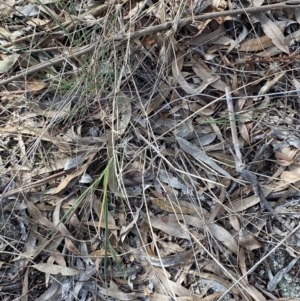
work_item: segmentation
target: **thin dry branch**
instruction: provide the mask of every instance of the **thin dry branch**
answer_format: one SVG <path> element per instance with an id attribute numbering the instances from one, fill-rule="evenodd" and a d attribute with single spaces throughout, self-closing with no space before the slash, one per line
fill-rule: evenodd
<path id="1" fill-rule="evenodd" d="M 242 156 L 239 145 L 237 132 L 236 125 L 235 114 L 232 101 L 231 89 L 228 85 L 225 89 L 227 101 L 229 118 L 231 129 L 232 138 L 235 151 L 235 159 L 236 169 L 239 173 L 243 169 Z"/>
<path id="2" fill-rule="evenodd" d="M 42 184 L 49 182 L 51 180 L 59 178 L 72 172 L 74 170 L 72 169 L 68 170 L 64 170 L 55 174 L 40 180 L 38 180 L 34 182 L 12 190 L 5 192 L 1 195 L 0 196 L 0 200 L 11 196 L 19 193 L 23 193 L 27 190 L 41 185 Z"/>
<path id="3" fill-rule="evenodd" d="M 50 67 L 56 64 L 58 64 L 68 59 L 76 57 L 79 57 L 83 55 L 91 52 L 94 51 L 98 43 L 94 43 L 87 47 L 85 46 L 81 49 L 68 55 L 60 56 L 46 62 L 41 63 L 27 69 L 26 70 L 19 73 L 6 79 L 0 81 L 0 86 L 3 85 L 7 84 L 13 81 L 17 80 L 21 78 L 25 78 L 28 75 L 30 75 L 39 71 Z"/>
<path id="4" fill-rule="evenodd" d="M 192 24 L 195 21 L 203 21 L 220 17 L 225 16 L 235 16 L 240 14 L 244 14 L 262 12 L 268 11 L 274 9 L 295 8 L 299 8 L 299 0 L 292 0 L 282 3 L 274 4 L 257 7 L 253 7 L 242 9 L 209 13 L 208 13 L 190 18 L 181 19 L 177 22 L 176 20 L 176 25 L 181 26 Z M 6 79 L 0 81 L 0 86 L 7 84 L 11 82 L 27 76 L 41 70 L 62 62 L 66 59 L 72 58 L 78 56 L 78 57 L 83 55 L 94 51 L 96 47 L 97 43 L 91 45 L 80 50 L 65 56 L 60 56 L 48 61 L 49 62 L 39 64 L 28 69 L 20 73 Z M 169 30 L 174 25 L 174 21 L 170 21 L 159 25 L 154 26 L 139 30 L 135 32 L 118 36 L 111 39 L 114 41 L 125 41 L 129 39 L 133 39 L 152 34 Z"/>
<path id="5" fill-rule="evenodd" d="M 300 0 L 290 0 L 292 1 L 287 1 L 283 3 L 279 3 L 275 4 L 262 6 L 258 7 L 252 7 L 241 9 L 232 10 L 217 12 L 208 13 L 188 18 L 180 19 L 176 24 L 178 27 L 191 24 L 195 21 L 203 21 L 220 17 L 235 16 L 241 14 L 245 14 L 263 12 L 268 11 L 274 9 L 295 8 L 299 8 Z M 147 35 L 165 31 L 170 30 L 173 26 L 175 22 L 171 21 L 162 24 L 150 27 L 145 28 L 138 31 L 117 37 L 113 40 L 122 40 L 139 38 Z"/>

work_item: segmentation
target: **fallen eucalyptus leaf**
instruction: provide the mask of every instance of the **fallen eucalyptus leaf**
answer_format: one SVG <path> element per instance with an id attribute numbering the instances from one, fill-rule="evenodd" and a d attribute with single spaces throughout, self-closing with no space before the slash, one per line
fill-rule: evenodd
<path id="1" fill-rule="evenodd" d="M 33 265 L 32 267 L 42 272 L 55 275 L 60 274 L 64 276 L 74 276 L 80 273 L 80 271 L 78 270 L 66 267 L 63 267 L 58 265 L 42 263 L 38 263 L 40 264 Z"/>

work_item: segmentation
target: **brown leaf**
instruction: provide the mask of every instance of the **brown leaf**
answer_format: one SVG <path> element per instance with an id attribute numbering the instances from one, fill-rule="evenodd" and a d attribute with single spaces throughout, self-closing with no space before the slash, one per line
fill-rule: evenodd
<path id="1" fill-rule="evenodd" d="M 238 253 L 238 246 L 235 240 L 231 234 L 226 230 L 222 227 L 214 223 L 209 223 L 205 225 L 208 227 L 208 228 L 210 232 L 215 238 L 221 242 L 229 249 L 235 253 Z"/>
<path id="2" fill-rule="evenodd" d="M 213 87 L 219 90 L 224 92 L 227 85 L 222 81 L 219 75 L 213 73 L 201 58 L 199 54 L 194 54 L 191 61 L 192 63 L 192 67 L 197 76 L 203 81 L 208 83 Z"/>
<path id="3" fill-rule="evenodd" d="M 35 77 L 31 78 L 30 80 L 26 81 L 27 89 L 32 92 L 37 91 L 39 91 L 45 88 L 47 85 L 46 83 Z"/>
<path id="4" fill-rule="evenodd" d="M 196 36 L 191 38 L 189 42 L 189 45 L 195 45 L 199 46 L 200 45 L 204 45 L 208 43 L 212 43 L 216 42 L 217 43 L 218 41 L 223 35 L 225 31 L 224 25 L 222 23 L 216 30 L 211 32 L 207 34 L 202 34 L 202 33 Z M 210 20 L 208 21 L 211 21 L 206 23 L 208 24 L 212 21 Z"/>
<path id="5" fill-rule="evenodd" d="M 248 130 L 248 129 L 245 123 L 239 123 L 238 125 L 240 133 L 242 137 L 248 144 L 249 145 L 251 145 L 250 136 Z"/>
<path id="6" fill-rule="evenodd" d="M 51 136 L 51 134 L 46 130 L 32 128 L 28 129 L 27 128 L 10 126 L 6 126 L 4 127 L 0 127 L 0 132 L 12 133 L 25 134 L 31 135 L 39 139 L 50 142 L 57 146 L 60 150 L 67 153 L 71 153 L 71 149 L 69 143 L 68 143 L 61 137 L 56 138 Z"/>
<path id="7" fill-rule="evenodd" d="M 77 177 L 86 171 L 87 168 L 90 164 L 96 154 L 96 150 L 88 155 L 85 161 L 86 161 L 86 163 L 79 167 L 73 172 L 72 173 L 67 175 L 56 188 L 53 194 L 57 194 L 63 190 L 65 188 L 66 188 L 70 181 L 76 177 Z"/>
<path id="8" fill-rule="evenodd" d="M 261 36 L 263 37 L 259 37 L 252 39 L 247 40 L 241 43 L 240 47 L 238 49 L 239 51 L 244 52 L 253 52 L 262 51 L 274 45 L 271 39 L 267 36 Z"/>
<path id="9" fill-rule="evenodd" d="M 61 266 L 52 264 L 41 263 L 31 266 L 34 268 L 44 273 L 52 274 L 55 275 L 60 274 L 64 276 L 74 276 L 79 274 L 80 272 L 80 271 L 75 269 Z"/>
<path id="10" fill-rule="evenodd" d="M 148 217 L 144 216 L 143 219 L 144 217 L 145 222 L 149 223 L 149 225 L 166 233 L 171 236 L 174 236 L 179 238 L 186 239 L 190 240 L 190 236 L 187 229 L 183 229 L 185 228 L 179 224 L 176 220 L 168 218 L 167 216 L 163 217 Z"/>
<path id="11" fill-rule="evenodd" d="M 251 196 L 243 199 L 241 199 L 239 200 L 231 203 L 230 206 L 235 212 L 238 212 L 243 211 L 259 203 L 260 201 L 259 197 L 254 195 Z M 273 190 L 272 188 L 263 188 L 263 192 L 265 197 L 269 195 Z"/>
<path id="12" fill-rule="evenodd" d="M 289 49 L 287 45 L 285 45 L 285 38 L 280 29 L 277 25 L 268 18 L 265 14 L 261 12 L 262 13 L 255 13 L 254 15 L 260 20 L 263 30 L 268 37 L 272 40 L 272 42 L 277 48 L 286 53 L 289 54 Z"/>
<path id="13" fill-rule="evenodd" d="M 186 201 L 178 201 L 178 205 L 173 202 L 166 199 L 155 198 L 151 198 L 151 202 L 160 209 L 169 212 L 179 213 L 195 215 L 196 214 L 200 214 L 201 216 L 206 215 L 208 215 L 208 213 L 205 209 Z"/>
<path id="14" fill-rule="evenodd" d="M 34 221 L 39 223 L 40 224 L 44 226 L 48 229 L 53 230 L 54 228 L 54 227 L 53 223 L 48 220 L 40 211 L 32 202 L 28 200 L 27 203 L 27 209 L 30 215 L 33 219 Z"/>

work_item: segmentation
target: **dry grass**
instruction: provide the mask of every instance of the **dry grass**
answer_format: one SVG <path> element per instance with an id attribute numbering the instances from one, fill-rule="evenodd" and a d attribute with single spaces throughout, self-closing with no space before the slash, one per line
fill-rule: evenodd
<path id="1" fill-rule="evenodd" d="M 0 300 L 206 300 L 278 300 L 290 296 L 296 300 L 300 293 L 298 272 L 299 186 L 299 87 L 299 9 L 295 3 L 283 4 L 256 3 L 250 8 L 248 2 L 205 1 L 201 2 L 133 1 L 95 3 L 36 1 L 21 4 L 12 0 L 1 4 L 1 51 L 0 72 L 1 122 L 0 127 L 1 165 Z"/>

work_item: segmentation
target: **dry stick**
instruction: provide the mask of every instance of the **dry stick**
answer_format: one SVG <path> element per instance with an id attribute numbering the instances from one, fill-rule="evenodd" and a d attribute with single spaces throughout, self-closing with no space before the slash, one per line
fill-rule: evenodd
<path id="1" fill-rule="evenodd" d="M 234 116 L 234 112 L 231 95 L 231 89 L 227 86 L 225 89 L 228 107 L 229 116 L 232 136 L 233 143 L 234 143 L 236 167 L 237 172 L 239 172 L 241 177 L 247 180 L 252 185 L 253 189 L 255 195 L 259 197 L 262 209 L 265 209 L 276 219 L 288 230 L 292 232 L 293 230 L 286 221 L 277 214 L 272 206 L 268 202 L 265 197 L 262 189 L 256 178 L 250 170 L 250 168 L 246 169 L 242 163 L 242 158 L 238 142 L 237 131 Z M 248 166 L 251 167 L 253 166 Z"/>
<path id="2" fill-rule="evenodd" d="M 292 235 L 294 232 L 297 236 L 296 230 L 298 230 L 299 226 L 294 229 L 282 218 L 277 214 L 272 206 L 268 202 L 265 197 L 262 189 L 260 185 L 252 172 L 249 169 L 251 168 L 246 169 L 242 166 L 241 155 L 237 139 L 237 133 L 236 126 L 234 118 L 234 111 L 232 103 L 231 92 L 230 88 L 226 87 L 225 89 L 228 107 L 229 116 L 232 135 L 232 137 L 236 154 L 236 168 L 242 178 L 246 179 L 250 183 L 253 188 L 254 193 L 260 200 L 261 205 L 262 209 L 265 209 L 287 229 L 290 233 L 288 236 Z M 258 263 L 236 282 L 236 283 L 240 282 L 247 275 L 257 267 L 259 263 Z M 222 296 L 217 300 L 221 300 L 226 294 L 228 292 L 233 288 L 235 284 L 233 284 L 227 291 L 222 294 Z M 264 258 L 266 258 L 282 244 L 278 244 L 278 246 L 272 249 Z M 286 241 L 284 239 L 282 242 Z"/>
<path id="3" fill-rule="evenodd" d="M 216 300 L 218 301 L 222 301 L 225 295 L 231 291 L 235 286 L 235 285 L 239 283 L 248 275 L 249 275 L 258 268 L 258 266 L 276 250 L 287 240 L 300 229 L 300 223 L 296 228 L 295 227 L 291 233 L 290 233 L 271 250 L 256 263 L 253 267 L 248 270 L 246 274 L 242 275 L 239 279 L 235 280 L 235 282 Z"/>
<path id="4" fill-rule="evenodd" d="M 39 71 L 50 67 L 54 65 L 62 62 L 67 59 L 73 58 L 77 56 L 79 56 L 78 57 L 91 52 L 95 50 L 97 43 L 95 43 L 87 47 L 84 47 L 78 51 L 77 51 L 65 56 L 60 56 L 51 60 L 48 61 L 29 68 L 27 69 L 21 73 L 15 75 L 4 80 L 0 81 L 0 86 L 3 85 L 7 84 L 11 82 L 19 79 Z"/>
<path id="5" fill-rule="evenodd" d="M 235 114 L 233 106 L 232 98 L 231 93 L 231 89 L 228 85 L 225 89 L 226 96 L 228 109 L 229 118 L 233 143 L 235 152 L 235 158 L 236 170 L 239 172 L 243 169 L 242 156 L 239 145 L 237 131 L 236 127 Z"/>
<path id="6" fill-rule="evenodd" d="M 0 193 L 0 200 L 5 198 L 22 192 L 23 194 L 24 192 L 24 191 L 38 186 L 45 183 L 49 182 L 51 180 L 61 177 L 70 173 L 74 170 L 72 169 L 68 169 L 70 170 L 65 170 L 52 175 L 43 179 L 36 181 L 32 183 L 9 191 L 2 194 L 2 196 Z"/>
<path id="7" fill-rule="evenodd" d="M 89 11 L 79 15 L 73 20 L 73 19 L 67 21 L 61 24 L 61 26 L 57 26 L 53 28 L 51 28 L 51 32 L 40 32 L 31 34 L 20 38 L 8 43 L 4 45 L 6 48 L 17 44 L 26 41 L 31 41 L 32 39 L 42 35 L 42 36 L 48 33 L 48 34 L 52 35 L 56 35 L 61 34 L 55 30 L 63 28 L 66 28 L 68 32 L 69 31 L 73 30 L 75 26 L 79 23 L 85 18 L 91 15 L 96 18 L 99 14 L 106 12 L 106 11 L 109 7 L 109 2 L 108 4 L 104 4 L 95 8 L 94 8 Z M 44 49 L 39 50 L 42 51 L 46 49 Z M 9 51 L 8 48 L 7 51 Z"/>
<path id="8" fill-rule="evenodd" d="M 254 13 L 263 12 L 274 9 L 285 8 L 299 8 L 299 1 L 287 1 L 287 2 L 257 7 L 253 7 L 226 11 L 208 13 L 201 15 L 195 16 L 192 18 L 188 18 L 180 19 L 176 25 L 180 26 L 189 25 L 196 21 L 204 21 L 220 17 L 231 16 L 242 14 Z M 174 21 L 169 21 L 169 22 L 139 30 L 133 33 L 131 33 L 117 37 L 113 40 L 118 40 L 131 39 L 138 38 L 147 35 L 165 31 L 170 30 L 174 24 Z M 289 2 L 292 5 L 288 5 Z"/>
<path id="9" fill-rule="evenodd" d="M 292 3 L 300 3 L 292 0 L 287 2 L 270 5 L 267 5 L 259 7 L 253 7 L 242 9 L 218 12 L 208 13 L 190 18 L 180 19 L 177 24 L 180 26 L 192 24 L 195 21 L 204 21 L 210 19 L 227 16 L 234 16 L 240 14 L 244 14 L 262 12 L 267 11 L 272 9 L 287 8 L 298 8 L 300 6 Z M 7 84 L 13 81 L 34 73 L 58 63 L 62 62 L 66 59 L 72 58 L 76 56 L 80 56 L 91 52 L 95 50 L 97 43 L 95 43 L 87 47 L 75 52 L 69 55 L 64 56 L 60 56 L 45 63 L 40 64 L 32 67 L 22 72 L 4 80 L 0 81 L 0 86 Z M 154 33 L 166 31 L 172 28 L 174 21 L 170 21 L 159 25 L 150 27 L 131 33 L 115 37 L 111 40 L 120 41 L 137 38 Z M 289 2 L 292 5 L 288 5 Z"/>

